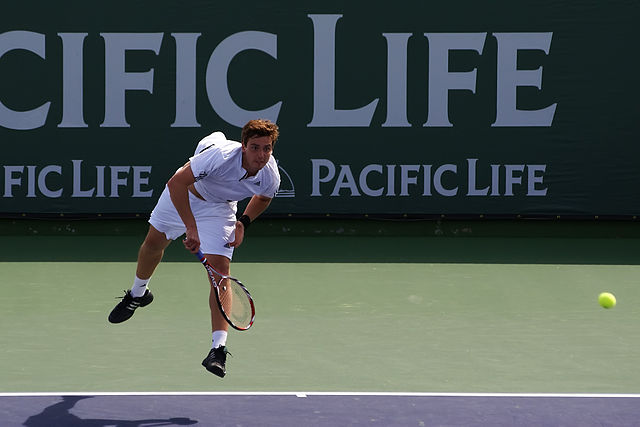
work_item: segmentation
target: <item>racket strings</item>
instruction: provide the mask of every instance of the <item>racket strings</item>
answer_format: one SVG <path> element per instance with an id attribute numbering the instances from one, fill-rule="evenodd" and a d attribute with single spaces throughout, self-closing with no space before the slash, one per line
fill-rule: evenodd
<path id="1" fill-rule="evenodd" d="M 226 278 L 219 281 L 218 292 L 219 300 L 223 310 L 228 319 L 235 325 L 242 328 L 248 327 L 251 323 L 252 319 L 252 309 L 251 304 L 244 290 L 238 283 L 231 279 Z"/>

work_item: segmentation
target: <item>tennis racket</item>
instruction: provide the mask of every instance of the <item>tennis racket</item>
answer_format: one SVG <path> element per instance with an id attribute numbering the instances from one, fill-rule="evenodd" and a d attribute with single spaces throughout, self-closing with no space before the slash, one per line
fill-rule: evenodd
<path id="1" fill-rule="evenodd" d="M 216 301 L 225 320 L 235 329 L 241 331 L 247 330 L 252 326 L 255 316 L 255 308 L 253 300 L 249 292 L 243 284 L 235 278 L 218 273 L 209 262 L 200 249 L 196 255 L 205 268 L 210 279 L 211 283 L 215 290 Z"/>

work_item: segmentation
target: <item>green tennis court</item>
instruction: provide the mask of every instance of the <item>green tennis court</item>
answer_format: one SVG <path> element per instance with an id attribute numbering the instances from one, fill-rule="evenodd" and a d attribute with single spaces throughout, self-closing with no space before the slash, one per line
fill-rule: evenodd
<path id="1" fill-rule="evenodd" d="M 135 265 L 135 254 L 147 226 L 141 221 L 105 226 L 72 221 L 44 222 L 4 221 L 2 227 L 0 322 L 3 330 L 0 358 L 1 392 L 148 391 L 325 391 L 540 393 L 639 393 L 640 374 L 636 368 L 640 349 L 639 237 L 633 222 L 604 224 L 548 222 L 513 224 L 448 222 L 384 223 L 349 221 L 307 221 L 265 220 L 237 253 L 231 272 L 249 287 L 256 300 L 257 320 L 250 332 L 230 334 L 228 375 L 222 380 L 207 373 L 200 364 L 210 345 L 206 274 L 199 263 L 178 244 L 171 246 L 150 285 L 157 299 L 124 324 L 111 326 L 105 319 L 123 289 L 129 288 Z M 609 290 L 618 297 L 618 306 L 608 311 L 597 306 L 597 294 Z"/>

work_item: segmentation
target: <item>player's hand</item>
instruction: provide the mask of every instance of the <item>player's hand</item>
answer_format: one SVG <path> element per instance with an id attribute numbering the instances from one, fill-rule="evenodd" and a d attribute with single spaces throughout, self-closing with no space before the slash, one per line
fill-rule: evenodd
<path id="1" fill-rule="evenodd" d="M 197 230 L 191 230 L 187 229 L 185 238 L 183 241 L 184 247 L 192 253 L 196 253 L 200 247 L 200 243 L 199 236 Z"/>
<path id="2" fill-rule="evenodd" d="M 235 232 L 235 239 L 234 241 L 229 243 L 229 247 L 235 248 L 239 247 L 242 243 L 244 238 L 244 230 L 245 232 L 244 226 L 240 221 L 236 221 Z"/>

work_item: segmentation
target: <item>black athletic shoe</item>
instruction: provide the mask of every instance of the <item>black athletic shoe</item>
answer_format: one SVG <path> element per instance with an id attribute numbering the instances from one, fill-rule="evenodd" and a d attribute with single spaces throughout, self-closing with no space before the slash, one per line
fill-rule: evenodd
<path id="1" fill-rule="evenodd" d="M 138 307 L 143 307 L 149 305 L 154 299 L 153 295 L 148 288 L 142 297 L 133 297 L 130 290 L 125 292 L 125 296 L 123 297 L 121 302 L 119 302 L 111 312 L 108 319 L 112 323 L 120 323 L 129 319 Z"/>
<path id="2" fill-rule="evenodd" d="M 210 372 L 220 377 L 224 377 L 226 373 L 225 363 L 227 354 L 230 354 L 225 346 L 221 346 L 214 349 L 211 349 L 207 357 L 203 360 L 202 365 Z"/>

